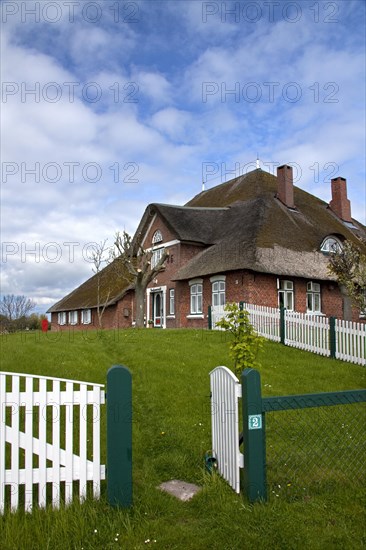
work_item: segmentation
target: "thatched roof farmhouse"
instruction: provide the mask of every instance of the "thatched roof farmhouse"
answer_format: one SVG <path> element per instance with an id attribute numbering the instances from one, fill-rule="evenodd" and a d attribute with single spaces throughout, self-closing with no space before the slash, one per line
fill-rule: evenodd
<path id="1" fill-rule="evenodd" d="M 366 239 L 366 227 L 351 217 L 351 206 L 347 196 L 347 184 L 344 178 L 334 178 L 331 183 L 332 199 L 329 204 L 293 185 L 292 167 L 285 165 L 277 169 L 277 177 L 258 169 L 200 193 L 182 207 L 155 203 L 148 205 L 136 231 L 141 238 L 144 249 L 151 249 L 158 259 L 163 249 L 169 249 L 169 255 L 164 268 L 149 285 L 146 295 L 145 312 L 147 321 L 159 327 L 207 327 L 208 306 L 221 307 L 227 302 L 238 301 L 273 307 L 283 306 L 297 311 L 359 320 L 360 312 L 353 308 L 328 271 L 329 254 L 346 239 L 363 245 L 361 239 Z M 97 326 L 96 306 L 102 303 L 106 305 L 102 324 L 107 328 L 132 326 L 134 322 L 134 289 L 128 277 L 118 276 L 112 266 L 107 266 L 99 278 L 95 275 L 57 303 L 50 309 L 53 327 L 64 328 L 71 324 L 76 327 L 87 328 Z M 99 301 L 96 293 L 99 284 Z"/>

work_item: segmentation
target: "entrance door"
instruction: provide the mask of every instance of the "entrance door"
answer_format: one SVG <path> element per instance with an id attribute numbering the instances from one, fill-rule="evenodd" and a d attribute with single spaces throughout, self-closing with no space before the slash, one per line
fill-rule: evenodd
<path id="1" fill-rule="evenodd" d="M 161 292 L 157 292 L 153 294 L 153 317 L 154 327 L 160 327 L 162 326 L 163 316 L 163 293 Z"/>

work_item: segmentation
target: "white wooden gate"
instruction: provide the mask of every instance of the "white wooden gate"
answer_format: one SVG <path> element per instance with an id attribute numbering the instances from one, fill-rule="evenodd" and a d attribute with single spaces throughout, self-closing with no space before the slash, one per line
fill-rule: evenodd
<path id="1" fill-rule="evenodd" d="M 240 493 L 240 468 L 244 468 L 244 458 L 239 448 L 239 428 L 238 401 L 241 396 L 241 385 L 235 375 L 227 367 L 221 366 L 210 372 L 211 400 L 212 440 L 212 452 L 217 461 L 218 471 L 236 492 Z"/>
<path id="2" fill-rule="evenodd" d="M 96 499 L 100 493 L 100 481 L 105 478 L 105 466 L 100 464 L 100 407 L 105 401 L 104 385 L 84 382 L 16 373 L 0 372 L 0 514 L 9 506 L 13 511 L 22 505 L 26 511 L 31 511 L 34 502 L 43 507 L 49 503 L 57 509 L 63 499 L 67 505 L 72 499 L 73 493 L 77 493 L 81 501 L 89 492 L 87 481 L 92 480 L 90 491 Z"/>

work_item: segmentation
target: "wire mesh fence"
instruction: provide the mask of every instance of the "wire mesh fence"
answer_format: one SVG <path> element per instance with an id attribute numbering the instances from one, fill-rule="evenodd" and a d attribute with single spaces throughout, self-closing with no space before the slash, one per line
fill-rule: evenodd
<path id="1" fill-rule="evenodd" d="M 317 493 L 353 487 L 358 490 L 366 485 L 366 403 L 355 403 L 333 406 L 266 412 L 266 449 L 268 498 L 284 498 L 291 500 L 306 499 Z"/>

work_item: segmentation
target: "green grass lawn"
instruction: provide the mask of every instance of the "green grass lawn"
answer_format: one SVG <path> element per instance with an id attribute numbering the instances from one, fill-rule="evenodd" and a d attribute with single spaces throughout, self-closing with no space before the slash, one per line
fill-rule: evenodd
<path id="1" fill-rule="evenodd" d="M 236 495 L 220 477 L 204 472 L 204 454 L 211 446 L 209 371 L 219 365 L 230 366 L 227 336 L 221 332 L 147 329 L 82 333 L 27 333 L 1 336 L 2 370 L 105 383 L 108 368 L 114 364 L 125 364 L 133 373 L 133 459 L 134 505 L 130 510 L 111 509 L 106 502 L 104 485 L 101 500 L 77 504 L 61 510 L 34 510 L 32 514 L 16 513 L 0 517 L 0 549 L 96 549 L 121 548 L 129 550 L 150 547 L 166 549 L 215 549 L 270 548 L 293 549 L 362 548 L 366 545 L 365 526 L 365 487 L 361 464 L 354 460 L 354 447 L 365 449 L 365 408 L 361 405 L 342 407 L 329 407 L 326 415 L 314 410 L 303 418 L 279 416 L 287 413 L 273 413 L 268 426 L 267 452 L 270 499 L 268 503 L 250 505 L 242 495 Z M 326 358 L 267 341 L 260 355 L 263 396 L 365 388 L 366 370 L 362 367 Z M 203 489 L 191 501 L 184 503 L 158 490 L 158 484 L 171 478 L 199 484 Z M 293 458 L 292 469 L 285 470 L 287 452 L 300 446 L 303 459 Z M 351 476 L 347 476 L 347 468 L 339 470 L 353 456 Z M 339 457 L 338 450 L 343 447 L 351 453 Z M 318 456 L 324 457 L 324 465 L 318 463 Z M 105 440 L 103 446 L 103 462 L 105 458 Z"/>

